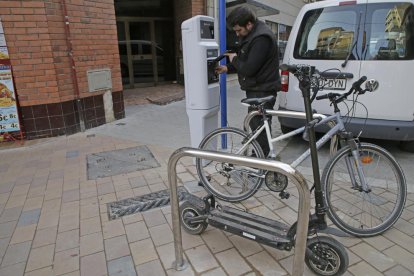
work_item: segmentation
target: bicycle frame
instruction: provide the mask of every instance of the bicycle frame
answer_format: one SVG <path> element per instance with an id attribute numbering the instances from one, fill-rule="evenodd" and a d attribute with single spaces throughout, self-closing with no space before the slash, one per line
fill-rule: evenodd
<path id="1" fill-rule="evenodd" d="M 292 137 L 305 131 L 305 126 L 302 127 L 285 134 L 279 136 L 275 138 L 271 138 L 269 123 L 266 119 L 262 125 L 237 153 L 237 154 L 241 154 L 251 142 L 251 141 L 255 139 L 265 130 L 268 139 L 270 151 L 270 156 L 273 160 L 276 156 L 274 148 L 274 144 L 279 141 Z M 317 149 L 319 149 L 330 139 L 335 135 L 340 132 L 345 130 L 345 129 L 340 113 L 336 113 L 329 116 L 319 115 L 319 117 L 323 119 L 316 124 L 316 126 L 327 124 L 331 122 L 336 122 L 331 128 L 323 137 L 318 140 L 317 145 Z M 296 167 L 306 159 L 310 154 L 310 148 L 291 164 L 292 167 Z"/>
<path id="2" fill-rule="evenodd" d="M 332 128 L 316 142 L 316 148 L 318 150 L 337 134 L 346 131 L 340 112 L 336 112 L 335 114 L 328 116 L 322 115 L 314 116 L 322 119 L 315 125 L 315 127 L 326 124 Z M 265 120 L 264 123 L 254 134 L 236 154 L 241 154 L 251 142 L 251 141 L 255 139 L 264 131 L 266 131 L 270 150 L 270 155 L 271 159 L 275 159 L 276 156 L 274 148 L 275 143 L 286 139 L 292 137 L 305 131 L 306 127 L 304 126 L 285 134 L 284 134 L 272 139 L 268 120 Z M 294 161 L 289 165 L 295 168 L 310 156 L 310 149 L 308 149 Z M 356 161 L 357 172 L 362 186 L 364 190 L 367 190 L 368 188 L 360 163 Z M 351 181 L 355 189 L 358 185 L 355 177 L 354 170 L 350 160 L 347 158 L 347 167 L 350 172 Z M 356 155 L 358 153 L 353 149 L 353 156 L 357 161 L 358 159 Z M 299 114 L 292 114 L 290 115 L 299 117 L 303 115 Z M 289 116 L 288 112 L 282 115 Z M 250 118 L 254 116 L 247 116 Z"/>

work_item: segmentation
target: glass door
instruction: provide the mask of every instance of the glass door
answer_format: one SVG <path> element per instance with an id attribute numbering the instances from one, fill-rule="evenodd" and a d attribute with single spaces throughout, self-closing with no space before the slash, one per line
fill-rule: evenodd
<path id="1" fill-rule="evenodd" d="M 129 30 L 131 50 L 132 67 L 134 80 L 134 83 L 146 83 L 157 82 L 156 77 L 157 68 L 154 67 L 154 59 L 156 59 L 156 55 L 155 50 L 156 46 L 152 38 L 151 30 L 153 29 L 152 22 L 129 22 Z"/>

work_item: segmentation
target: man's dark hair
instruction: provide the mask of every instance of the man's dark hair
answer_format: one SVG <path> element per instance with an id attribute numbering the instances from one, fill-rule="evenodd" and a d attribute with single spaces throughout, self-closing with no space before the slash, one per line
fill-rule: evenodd
<path id="1" fill-rule="evenodd" d="M 252 10 L 245 6 L 240 6 L 235 8 L 235 9 L 231 11 L 227 18 L 227 23 L 231 28 L 237 25 L 244 27 L 250 22 L 254 24 L 255 23 L 257 19 L 255 14 Z"/>

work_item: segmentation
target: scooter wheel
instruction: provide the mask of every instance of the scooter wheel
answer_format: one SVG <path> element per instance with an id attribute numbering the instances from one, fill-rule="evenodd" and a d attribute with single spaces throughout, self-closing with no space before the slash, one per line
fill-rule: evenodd
<path id="1" fill-rule="evenodd" d="M 193 223 L 189 221 L 191 219 L 200 216 L 204 214 L 204 210 L 201 209 L 192 204 L 188 201 L 184 201 L 180 206 L 180 211 L 181 223 L 185 231 L 190 234 L 194 235 L 198 235 L 204 232 L 208 225 L 207 221 Z"/>
<path id="2" fill-rule="evenodd" d="M 333 238 L 325 236 L 320 236 L 312 238 L 307 241 L 307 250 L 305 258 L 305 262 L 309 269 L 318 275 L 341 275 L 345 273 L 347 269 L 349 262 L 348 255 L 344 246 Z M 309 256 L 312 254 L 314 256 Z"/>

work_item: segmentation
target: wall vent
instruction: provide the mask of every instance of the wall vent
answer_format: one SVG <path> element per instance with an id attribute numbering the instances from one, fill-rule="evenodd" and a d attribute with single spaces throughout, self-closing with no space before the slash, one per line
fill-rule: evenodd
<path id="1" fill-rule="evenodd" d="M 91 70 L 87 71 L 87 75 L 88 81 L 89 92 L 95 92 L 101 90 L 105 90 L 112 89 L 111 69 L 100 69 L 98 70 Z"/>

